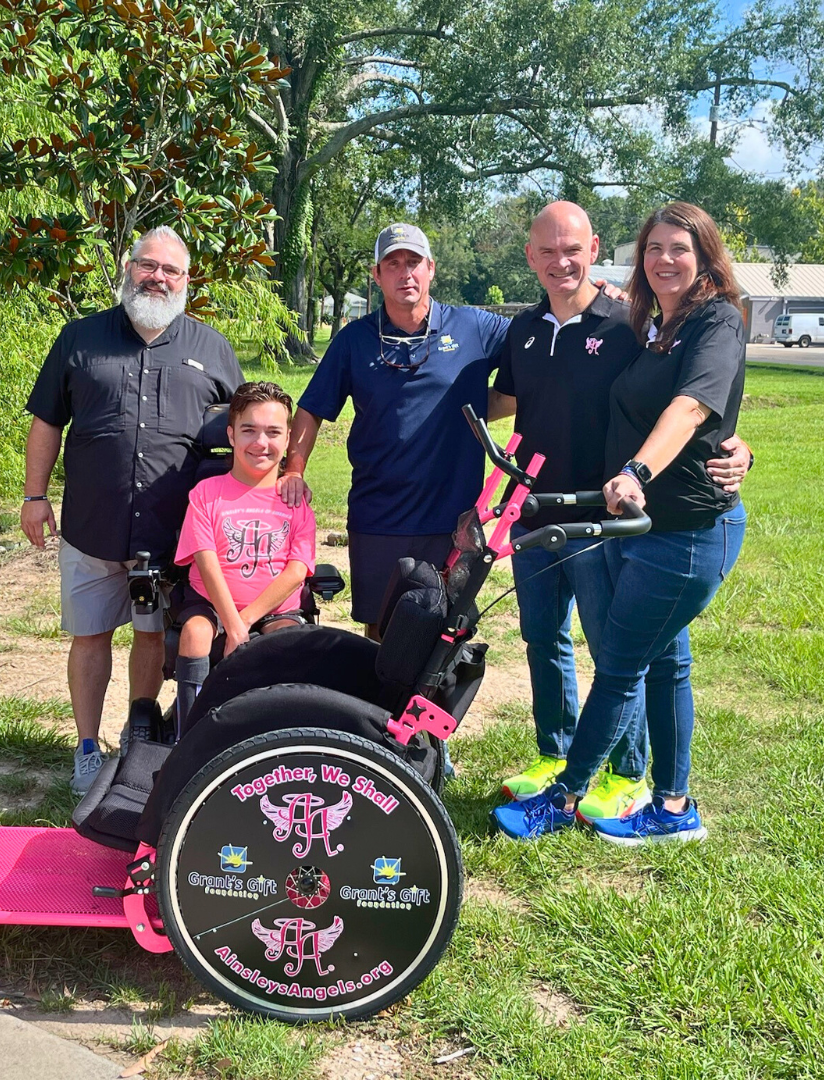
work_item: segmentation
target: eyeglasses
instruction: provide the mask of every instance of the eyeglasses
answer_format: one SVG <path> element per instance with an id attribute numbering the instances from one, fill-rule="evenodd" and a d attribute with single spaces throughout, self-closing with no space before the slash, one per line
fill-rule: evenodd
<path id="1" fill-rule="evenodd" d="M 143 258 L 132 259 L 132 265 L 136 266 L 141 273 L 152 274 L 161 269 L 165 277 L 174 280 L 178 279 L 184 275 L 185 271 L 175 266 L 167 264 L 161 264 L 155 260 Z"/>
<path id="2" fill-rule="evenodd" d="M 430 333 L 431 303 L 426 319 L 426 325 L 424 334 L 402 336 L 384 334 L 382 328 L 382 307 L 378 313 L 378 330 L 380 345 L 380 361 L 393 369 L 412 371 L 420 367 L 428 360 L 430 353 L 431 337 Z M 407 346 L 409 361 L 405 363 L 399 363 L 388 358 L 384 353 L 384 344 L 396 350 L 402 345 Z M 426 352 L 423 358 L 419 360 L 412 360 L 413 351 L 423 344 L 426 341 Z"/>

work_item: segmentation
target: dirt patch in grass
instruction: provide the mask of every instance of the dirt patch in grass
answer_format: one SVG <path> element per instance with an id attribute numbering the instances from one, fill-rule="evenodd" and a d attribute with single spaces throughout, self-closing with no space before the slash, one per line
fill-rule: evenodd
<path id="1" fill-rule="evenodd" d="M 464 901 L 469 899 L 480 904 L 489 904 L 504 907 L 520 915 L 525 915 L 529 913 L 528 905 L 518 896 L 507 890 L 491 879 L 479 877 L 466 878 L 464 890 Z"/>
<path id="2" fill-rule="evenodd" d="M 547 1026 L 558 1028 L 568 1028 L 574 1023 L 582 1022 L 585 1017 L 583 1011 L 574 1000 L 544 982 L 534 984 L 530 992 L 539 1020 Z"/>
<path id="3" fill-rule="evenodd" d="M 47 771 L 33 769 L 0 761 L 0 812 L 15 812 L 34 808 L 40 803 L 44 792 L 51 783 L 52 777 Z"/>
<path id="4" fill-rule="evenodd" d="M 320 1075 L 324 1080 L 405 1080 L 413 1075 L 410 1070 L 408 1060 L 400 1051 L 395 1043 L 390 1041 L 380 1041 L 367 1035 L 335 1047 L 321 1062 Z"/>
<path id="5" fill-rule="evenodd" d="M 384 1040 L 368 1034 L 362 1034 L 337 1046 L 325 1056 L 320 1065 L 320 1080 L 439 1080 L 475 1080 L 476 1075 L 471 1069 L 470 1063 L 474 1054 L 472 1047 L 467 1054 L 465 1046 L 451 1041 L 441 1040 L 431 1045 L 417 1040 L 413 1042 Z"/>

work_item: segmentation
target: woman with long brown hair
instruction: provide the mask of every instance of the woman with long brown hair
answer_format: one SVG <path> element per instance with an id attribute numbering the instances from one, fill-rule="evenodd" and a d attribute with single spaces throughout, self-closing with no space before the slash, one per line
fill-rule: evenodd
<path id="1" fill-rule="evenodd" d="M 706 607 L 737 559 L 743 539 L 746 516 L 738 494 L 726 492 L 707 474 L 706 461 L 720 455 L 720 444 L 734 432 L 744 385 L 745 336 L 738 295 L 729 260 L 714 221 L 701 209 L 686 203 L 673 203 L 654 212 L 640 231 L 629 289 L 632 325 L 647 345 L 612 385 L 606 450 L 607 480 L 604 490 L 610 511 L 618 514 L 625 499 L 644 505 L 654 524 L 648 535 L 610 541 L 604 548 L 615 590 L 598 652 L 594 682 L 580 719 L 564 770 L 545 794 L 522 803 L 523 821 L 509 834 L 530 838 L 574 825 L 576 806 L 599 767 L 626 730 L 644 688 L 652 757 L 653 802 L 626 818 L 593 821 L 600 838 L 630 846 L 650 841 L 703 839 L 707 834 L 689 790 L 690 748 L 694 718 L 688 624 Z"/>

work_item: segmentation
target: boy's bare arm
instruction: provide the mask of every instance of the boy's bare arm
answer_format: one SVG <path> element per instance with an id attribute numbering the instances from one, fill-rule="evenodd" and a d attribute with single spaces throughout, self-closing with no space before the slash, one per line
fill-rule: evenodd
<path id="1" fill-rule="evenodd" d="M 306 564 L 297 560 L 289 560 L 279 575 L 248 605 L 238 613 L 247 629 L 265 615 L 273 611 L 291 595 L 301 584 L 308 574 L 308 568 Z"/>
<path id="2" fill-rule="evenodd" d="M 205 550 L 194 553 L 194 559 L 205 585 L 209 599 L 215 608 L 223 624 L 227 637 L 224 656 L 228 655 L 241 644 L 249 640 L 248 626 L 242 618 L 232 598 L 215 551 Z"/>

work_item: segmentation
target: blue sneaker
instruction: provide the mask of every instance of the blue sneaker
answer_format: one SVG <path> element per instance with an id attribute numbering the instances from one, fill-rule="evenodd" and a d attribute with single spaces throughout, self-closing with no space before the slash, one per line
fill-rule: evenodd
<path id="1" fill-rule="evenodd" d="M 575 825 L 576 817 L 575 810 L 565 811 L 567 790 L 562 784 L 553 784 L 547 791 L 535 797 L 519 802 L 515 802 L 493 809 L 491 816 L 501 831 L 511 838 L 527 840 L 535 839 L 547 833 L 556 833 Z"/>
<path id="2" fill-rule="evenodd" d="M 696 802 L 691 797 L 684 812 L 676 813 L 664 809 L 664 799 L 654 795 L 652 802 L 624 819 L 594 819 L 591 823 L 597 836 L 604 841 L 623 846 L 639 846 L 645 843 L 703 841 L 707 835 L 707 829 L 703 826 Z"/>

